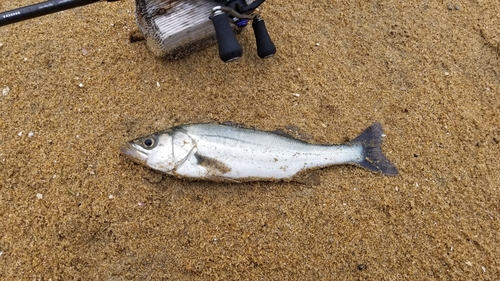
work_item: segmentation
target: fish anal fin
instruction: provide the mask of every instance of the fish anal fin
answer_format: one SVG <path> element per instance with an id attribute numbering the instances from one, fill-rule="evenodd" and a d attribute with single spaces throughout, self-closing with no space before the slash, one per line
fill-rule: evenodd
<path id="1" fill-rule="evenodd" d="M 316 186 L 321 184 L 321 179 L 319 170 L 307 169 L 300 171 L 291 178 L 290 181 L 297 182 L 303 184 L 312 186 Z"/>

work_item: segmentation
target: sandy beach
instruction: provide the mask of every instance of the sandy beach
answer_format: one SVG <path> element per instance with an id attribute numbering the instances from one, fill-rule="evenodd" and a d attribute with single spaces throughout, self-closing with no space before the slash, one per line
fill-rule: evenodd
<path id="1" fill-rule="evenodd" d="M 219 59 L 216 45 L 179 60 L 155 59 L 144 41 L 130 42 L 129 35 L 137 31 L 132 0 L 102 2 L 0 27 L 0 226 L 0 280 L 499 280 L 500 272 L 500 1 L 491 1 L 283 1 L 265 1 L 260 11 L 278 51 L 274 57 L 262 61 L 258 56 L 251 26 L 238 35 L 244 54 L 238 61 L 225 64 Z M 256 182 L 232 184 L 179 180 L 137 164 L 119 154 L 124 142 L 183 123 L 231 121 L 264 130 L 296 128 L 297 134 L 314 143 L 341 143 L 354 138 L 373 122 L 381 122 L 385 132 L 383 150 L 399 169 L 398 176 L 388 177 L 349 165 L 330 167 L 311 172 L 314 182 Z M 33 0 L 1 1 L 0 12 L 39 2 Z"/>

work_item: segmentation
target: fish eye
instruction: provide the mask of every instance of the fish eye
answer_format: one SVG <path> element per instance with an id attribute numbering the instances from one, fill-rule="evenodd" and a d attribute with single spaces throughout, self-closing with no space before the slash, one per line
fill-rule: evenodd
<path id="1" fill-rule="evenodd" d="M 155 140 L 152 138 L 146 138 L 145 140 L 144 138 L 143 144 L 145 148 L 152 148 L 155 144 Z"/>

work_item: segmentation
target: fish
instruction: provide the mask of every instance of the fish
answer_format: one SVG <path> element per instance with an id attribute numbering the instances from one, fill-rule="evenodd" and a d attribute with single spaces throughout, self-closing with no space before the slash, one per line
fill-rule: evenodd
<path id="1" fill-rule="evenodd" d="M 314 144 L 273 132 L 260 130 L 238 126 L 213 123 L 200 123 L 180 125 L 129 141 L 121 149 L 121 153 L 130 158 L 135 162 L 176 177 L 185 179 L 206 180 L 221 182 L 276 181 L 291 181 L 299 174 L 310 169 L 319 168 L 335 165 L 350 164 L 389 176 L 394 176 L 398 174 L 397 168 L 383 153 L 381 146 L 384 134 L 380 123 L 376 122 L 367 128 L 357 137 L 353 140 L 342 144 Z"/>

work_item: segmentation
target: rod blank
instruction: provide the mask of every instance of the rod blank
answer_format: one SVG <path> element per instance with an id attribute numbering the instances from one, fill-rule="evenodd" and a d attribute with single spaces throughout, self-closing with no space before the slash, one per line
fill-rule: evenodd
<path id="1" fill-rule="evenodd" d="M 53 0 L 35 4 L 28 6 L 0 13 L 0 27 L 3 26 L 45 15 L 85 5 L 101 1 L 99 0 Z"/>

